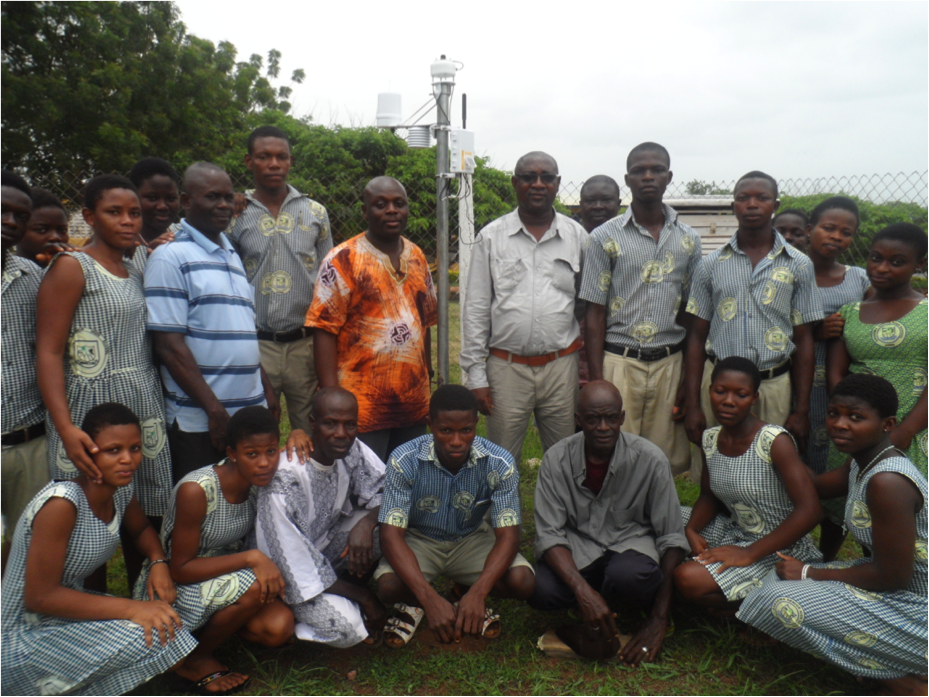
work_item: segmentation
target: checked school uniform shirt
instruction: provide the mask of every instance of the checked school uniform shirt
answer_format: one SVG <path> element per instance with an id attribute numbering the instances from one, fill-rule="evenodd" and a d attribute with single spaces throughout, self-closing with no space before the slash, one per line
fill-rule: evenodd
<path id="1" fill-rule="evenodd" d="M 249 281 L 256 288 L 255 299 L 258 331 L 287 332 L 303 328 L 307 310 L 311 300 L 320 262 L 333 246 L 328 213 L 322 205 L 288 185 L 288 192 L 276 220 L 263 204 L 253 197 L 252 192 L 246 192 L 248 205 L 240 217 L 234 219 L 226 234 L 239 254 Z"/>
<path id="2" fill-rule="evenodd" d="M 244 406 L 266 405 L 260 372 L 260 356 L 256 330 L 252 288 L 237 254 L 223 234 L 218 246 L 184 220 L 173 242 L 159 247 L 150 255 L 144 278 L 145 295 L 148 312 L 147 330 L 152 331 L 181 333 L 205 380 L 230 415 Z M 165 400 L 168 425 L 177 420 L 180 430 L 187 432 L 204 432 L 209 430 L 207 414 L 179 386 L 163 364 L 160 369 L 166 392 Z"/>
<path id="3" fill-rule="evenodd" d="M 750 258 L 738 248 L 737 233 L 724 245 L 706 257 L 697 268 L 686 307 L 687 312 L 710 322 L 707 356 L 723 359 L 734 355 L 753 360 L 761 371 L 776 367 L 792 355 L 795 347 L 792 341 L 793 327 L 821 320 L 824 316 L 823 306 L 815 280 L 813 265 L 809 258 L 789 245 L 776 230 L 773 249 L 753 268 Z"/>
<path id="4" fill-rule="evenodd" d="M 481 437 L 475 438 L 467 462 L 455 476 L 441 465 L 436 455 L 433 435 L 425 435 L 396 448 L 389 459 L 386 483 L 378 522 L 402 528 L 411 528 L 436 541 L 458 541 L 476 531 L 490 508 L 490 521 L 494 528 L 520 525 L 519 473 L 509 452 Z"/>
<path id="5" fill-rule="evenodd" d="M 6 434 L 40 424 L 45 418 L 45 408 L 38 386 L 36 374 L 36 304 L 38 291 L 44 272 L 39 266 L 28 260 L 9 253 L 2 276 L 2 290 L 0 294 L 2 310 L 2 399 L 2 433 Z"/>
<path id="6" fill-rule="evenodd" d="M 581 299 L 607 307 L 605 341 L 629 349 L 675 346 L 685 339 L 685 329 L 676 323 L 676 318 L 682 302 L 687 303 L 691 280 L 701 259 L 701 243 L 699 235 L 690 226 L 679 222 L 677 212 L 664 203 L 665 224 L 657 242 L 647 230 L 636 222 L 631 207 L 621 216 L 605 223 L 592 232 L 585 260 L 580 295 Z"/>

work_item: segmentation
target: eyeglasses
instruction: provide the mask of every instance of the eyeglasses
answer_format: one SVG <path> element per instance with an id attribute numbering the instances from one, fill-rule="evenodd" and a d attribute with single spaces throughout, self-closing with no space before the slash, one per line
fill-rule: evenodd
<path id="1" fill-rule="evenodd" d="M 513 175 L 524 183 L 530 185 L 535 183 L 537 179 L 541 180 L 544 185 L 549 185 L 555 182 L 559 175 L 546 173 L 542 174 L 528 173 L 520 173 Z"/>

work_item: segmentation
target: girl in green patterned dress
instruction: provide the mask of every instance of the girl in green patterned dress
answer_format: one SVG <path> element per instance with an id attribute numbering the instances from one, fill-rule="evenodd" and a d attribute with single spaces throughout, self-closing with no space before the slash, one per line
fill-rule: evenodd
<path id="1" fill-rule="evenodd" d="M 890 435 L 892 443 L 901 450 L 925 477 L 927 470 L 927 334 L 927 301 L 925 296 L 911 287 L 912 275 L 926 264 L 927 235 L 920 227 L 907 223 L 897 223 L 884 228 L 874 237 L 867 265 L 867 273 L 875 294 L 871 298 L 844 306 L 840 312 L 845 321 L 843 336 L 831 344 L 828 355 L 827 373 L 830 390 L 850 372 L 876 374 L 890 381 L 899 396 L 898 423 Z M 830 451 L 829 469 L 841 466 L 848 458 L 833 446 Z"/>

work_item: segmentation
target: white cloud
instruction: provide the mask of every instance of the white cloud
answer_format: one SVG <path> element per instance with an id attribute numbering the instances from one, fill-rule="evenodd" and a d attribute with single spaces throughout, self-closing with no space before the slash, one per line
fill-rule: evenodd
<path id="1" fill-rule="evenodd" d="M 319 123 L 374 124 L 377 92 L 394 91 L 403 94 L 403 112 L 408 115 L 429 99 L 429 63 L 443 53 L 466 64 L 459 76 L 452 121 L 460 124 L 459 94 L 468 93 L 468 126 L 475 131 L 478 150 L 500 167 L 511 168 L 521 153 L 543 148 L 558 159 L 564 180 L 579 180 L 598 172 L 621 176 L 628 150 L 642 140 L 656 140 L 670 148 L 676 179 L 732 179 L 751 169 L 765 169 L 779 178 L 926 170 L 929 126 L 927 3 L 669 3 L 615 2 L 510 3 L 484 0 L 444 7 L 416 0 L 397 5 L 380 2 L 255 4 L 232 0 L 218 14 L 216 3 L 186 0 L 178 3 L 190 32 L 213 41 L 230 40 L 243 58 L 275 48 L 283 52 L 283 75 L 300 66 L 308 72 L 306 82 L 294 89 L 295 114 L 311 112 Z"/>

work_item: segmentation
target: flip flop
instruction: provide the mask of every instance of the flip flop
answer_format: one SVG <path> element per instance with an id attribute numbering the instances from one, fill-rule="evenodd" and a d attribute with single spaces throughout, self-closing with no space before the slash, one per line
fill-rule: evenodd
<path id="1" fill-rule="evenodd" d="M 423 608 L 412 607 L 402 603 L 397 603 L 393 606 L 399 614 L 389 618 L 383 631 L 385 644 L 391 648 L 401 648 L 409 642 L 425 615 Z"/>
<path id="2" fill-rule="evenodd" d="M 213 691 L 206 689 L 206 686 L 218 679 L 235 672 L 229 669 L 225 669 L 206 676 L 202 678 L 194 684 L 194 689 L 201 695 L 229 695 L 236 694 L 248 686 L 251 682 L 251 677 L 247 678 L 244 682 L 234 687 L 224 691 Z"/>

